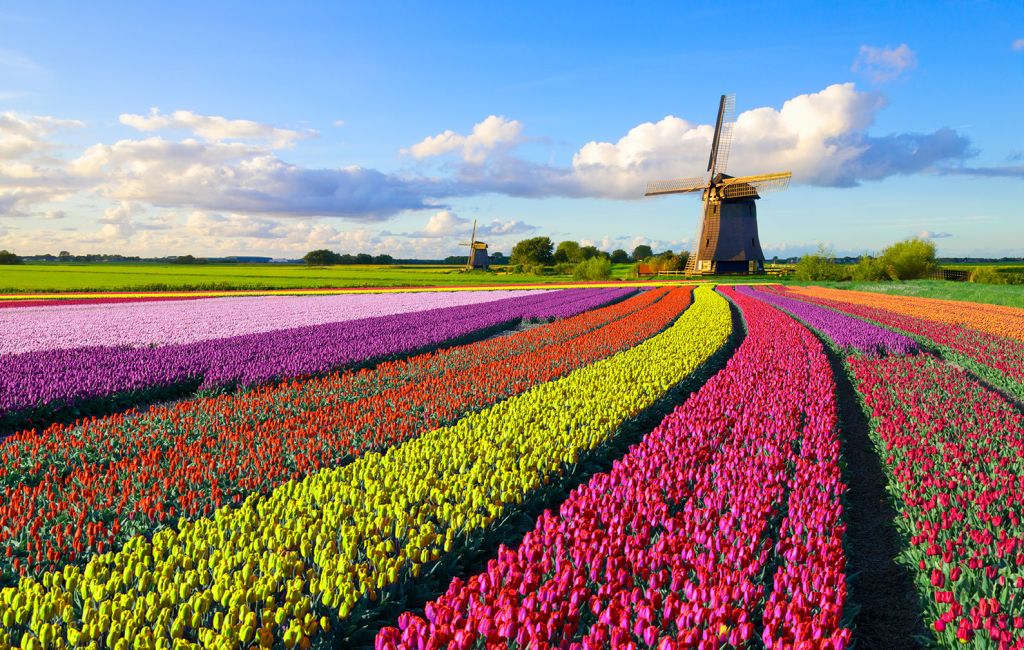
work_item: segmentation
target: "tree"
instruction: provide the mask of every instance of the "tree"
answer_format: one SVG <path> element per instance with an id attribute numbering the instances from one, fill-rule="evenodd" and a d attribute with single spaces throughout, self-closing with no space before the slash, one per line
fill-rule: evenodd
<path id="1" fill-rule="evenodd" d="M 309 252 L 302 258 L 307 265 L 316 266 L 323 266 L 342 263 L 339 255 L 327 249 L 318 249 Z"/>
<path id="2" fill-rule="evenodd" d="M 0 250 L 0 265 L 17 265 L 24 264 L 24 262 L 20 256 L 6 250 Z"/>
<path id="3" fill-rule="evenodd" d="M 611 261 L 600 255 L 588 259 L 576 265 L 573 275 L 574 280 L 600 280 L 609 278 L 611 275 Z"/>
<path id="4" fill-rule="evenodd" d="M 601 255 L 601 251 L 595 246 L 585 246 L 580 249 L 581 254 L 583 260 L 587 260 Z"/>
<path id="5" fill-rule="evenodd" d="M 559 243 L 555 252 L 553 260 L 557 263 L 578 263 L 584 259 L 581 251 L 581 247 L 579 243 L 574 241 L 564 241 Z"/>
<path id="6" fill-rule="evenodd" d="M 497 265 L 506 264 L 508 260 L 505 255 L 501 252 L 495 252 L 489 255 L 490 263 L 493 265 Z"/>
<path id="7" fill-rule="evenodd" d="M 58 257 L 63 261 L 69 261 L 72 256 L 70 252 L 65 250 L 63 250 L 59 252 Z"/>
<path id="8" fill-rule="evenodd" d="M 364 265 L 371 264 L 374 262 L 373 256 L 369 254 L 365 253 L 360 253 L 355 256 L 355 264 L 360 264 Z"/>
<path id="9" fill-rule="evenodd" d="M 189 255 L 178 256 L 171 261 L 171 263 L 176 264 L 197 264 L 206 262 L 206 259 L 196 258 L 195 256 L 188 254 Z"/>
<path id="10" fill-rule="evenodd" d="M 795 270 L 795 278 L 799 280 L 819 281 L 838 280 L 844 279 L 848 276 L 846 270 L 836 263 L 834 253 L 823 245 L 819 245 L 818 251 L 814 254 L 803 255 L 797 263 Z"/>
<path id="11" fill-rule="evenodd" d="M 520 241 L 513 247 L 511 259 L 511 264 L 538 265 L 549 265 L 553 263 L 553 244 L 549 237 L 540 236 Z"/>
<path id="12" fill-rule="evenodd" d="M 648 258 L 653 256 L 653 249 L 648 245 L 640 245 L 635 247 L 632 254 L 633 261 L 640 262 Z"/>
<path id="13" fill-rule="evenodd" d="M 394 264 L 394 260 L 392 256 L 385 254 L 381 254 L 373 257 L 373 264 L 386 265 Z"/>
<path id="14" fill-rule="evenodd" d="M 910 239 L 895 243 L 884 250 L 879 258 L 882 267 L 890 278 L 894 280 L 904 280 L 921 278 L 925 277 L 936 268 L 935 255 L 935 246 L 933 242 L 914 237 Z"/>
<path id="15" fill-rule="evenodd" d="M 613 264 L 623 264 L 629 262 L 629 255 L 625 250 L 621 249 L 615 249 L 611 254 L 610 259 Z"/>

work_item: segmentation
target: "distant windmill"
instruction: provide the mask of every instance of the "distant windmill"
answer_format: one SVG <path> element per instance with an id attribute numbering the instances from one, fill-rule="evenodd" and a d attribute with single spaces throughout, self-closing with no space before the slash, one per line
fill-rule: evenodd
<path id="1" fill-rule="evenodd" d="M 489 269 L 488 245 L 483 242 L 477 241 L 475 236 L 476 228 L 476 220 L 474 220 L 472 233 L 470 242 L 462 242 L 459 246 L 468 246 L 470 250 L 466 266 L 466 270 L 485 269 Z"/>
<path id="2" fill-rule="evenodd" d="M 787 189 L 792 172 L 782 172 L 736 178 L 725 174 L 731 144 L 734 124 L 735 95 L 721 95 L 717 120 L 708 165 L 708 176 L 652 182 L 647 185 L 645 196 L 698 192 L 702 192 L 703 213 L 685 270 L 688 273 L 761 273 L 764 269 L 764 257 L 758 235 L 755 200 L 762 194 Z"/>

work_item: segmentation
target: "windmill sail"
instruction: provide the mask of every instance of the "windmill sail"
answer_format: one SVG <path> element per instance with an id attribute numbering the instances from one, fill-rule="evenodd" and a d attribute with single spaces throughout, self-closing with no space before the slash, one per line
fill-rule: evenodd
<path id="1" fill-rule="evenodd" d="M 719 109 L 708 167 L 712 179 L 719 173 L 725 173 L 731 148 L 733 134 L 735 106 L 735 94 L 721 95 Z"/>
<path id="2" fill-rule="evenodd" d="M 708 185 L 708 177 L 693 177 L 660 181 L 654 181 L 647 184 L 645 196 L 650 196 L 667 194 L 684 193 L 703 191 Z"/>

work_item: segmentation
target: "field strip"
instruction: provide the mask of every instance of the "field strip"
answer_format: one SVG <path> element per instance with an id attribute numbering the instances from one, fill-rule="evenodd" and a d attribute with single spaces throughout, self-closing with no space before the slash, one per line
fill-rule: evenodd
<path id="1" fill-rule="evenodd" d="M 820 343 L 793 319 L 753 299 L 725 290 L 739 306 L 747 324 L 747 336 L 724 367 L 611 469 L 573 492 L 556 512 L 546 511 L 515 551 L 503 547 L 484 573 L 453 582 L 445 595 L 427 604 L 423 616 L 401 615 L 398 628 L 384 629 L 377 638 L 376 648 L 469 647 L 485 642 L 494 647 L 566 647 L 598 648 L 634 645 L 663 648 L 742 646 L 761 640 L 766 647 L 791 647 L 805 642 L 848 644 L 851 631 L 840 626 L 845 602 L 839 450 L 831 373 Z M 765 569 L 775 563 L 780 565 L 773 575 Z"/>
<path id="2" fill-rule="evenodd" d="M 795 293 L 789 288 L 769 287 L 765 289 L 783 296 L 826 307 L 884 326 L 912 337 L 922 346 L 939 350 L 944 358 L 964 366 L 998 388 L 1024 401 L 1024 344 L 1018 340 L 981 331 L 961 325 L 931 320 L 926 315 L 916 316 L 904 315 L 887 310 L 838 300 Z"/>
<path id="3" fill-rule="evenodd" d="M 523 319 L 569 316 L 621 297 L 630 289 L 552 291 L 493 301 L 486 310 L 471 304 L 365 319 L 286 329 L 184 344 L 153 347 L 89 347 L 66 350 L 47 350 L 0 356 L 0 431 L 11 431 L 92 414 L 104 414 L 155 401 L 189 395 L 199 391 L 223 391 L 291 378 L 309 376 L 405 355 L 491 333 Z"/>
<path id="4" fill-rule="evenodd" d="M 158 532 L 151 541 L 135 536 L 121 552 L 102 554 L 82 569 L 70 567 L 36 581 L 28 578 L 1 593 L 0 616 L 20 618 L 28 611 L 46 635 L 66 636 L 70 627 L 114 644 L 121 638 L 189 638 L 210 645 L 223 635 L 246 641 L 269 635 L 292 645 L 344 619 L 362 596 L 372 600 L 406 573 L 415 576 L 465 535 L 485 528 L 559 474 L 581 454 L 610 438 L 623 420 L 642 411 L 706 360 L 724 343 L 731 330 L 731 316 L 725 300 L 705 286 L 696 290 L 695 302 L 672 327 L 633 348 L 549 382 L 381 454 L 371 453 L 340 469 L 325 469 L 297 482 L 287 482 L 267 497 L 249 497 L 239 508 L 219 509 L 213 518 L 180 523 L 177 529 Z M 129 606 L 129 599 L 153 603 L 149 610 Z"/>
<path id="5" fill-rule="evenodd" d="M 929 320 L 956 325 L 995 335 L 1024 341 L 1024 310 L 1007 306 L 973 303 L 967 308 L 963 302 L 905 296 L 894 296 L 885 294 L 813 287 L 790 287 L 786 290 L 802 296 L 831 299 L 850 304 L 872 307 L 907 316 L 925 318 Z"/>
<path id="6" fill-rule="evenodd" d="M 636 288 L 666 286 L 723 285 L 749 283 L 749 280 L 733 282 L 717 280 L 690 279 L 660 280 L 592 282 L 512 283 L 491 285 L 376 287 L 273 289 L 267 290 L 176 291 L 144 292 L 121 291 L 95 292 L 22 293 L 0 294 L 0 301 L 29 301 L 94 298 L 111 299 L 124 299 L 158 297 L 165 298 L 231 297 L 238 296 L 376 294 L 467 291 L 535 290 L 585 288 L 614 288 L 627 287 Z"/>
<path id="7" fill-rule="evenodd" d="M 56 428 L 38 436 L 24 435 L 10 441 L 0 453 L 0 482 L 3 505 L 0 509 L 0 545 L 7 551 L 0 564 L 5 582 L 12 583 L 19 574 L 38 574 L 118 547 L 134 534 L 150 534 L 181 516 L 195 518 L 254 493 L 265 494 L 286 481 L 298 479 L 322 468 L 337 466 L 368 451 L 381 451 L 488 405 L 638 343 L 669 325 L 690 304 L 689 290 L 675 289 L 644 293 L 627 302 L 546 326 L 552 336 L 538 330 L 466 346 L 477 353 L 477 363 L 465 363 L 467 353 L 458 347 L 429 355 L 424 364 L 415 359 L 360 373 L 356 381 L 344 382 L 352 374 L 289 384 L 259 392 L 182 405 L 137 418 L 108 417 L 77 428 Z M 347 384 L 358 391 L 370 385 L 374 392 L 362 395 L 342 388 Z M 75 519 L 76 531 L 66 535 L 63 522 Z M 420 376 L 408 375 L 418 365 Z"/>

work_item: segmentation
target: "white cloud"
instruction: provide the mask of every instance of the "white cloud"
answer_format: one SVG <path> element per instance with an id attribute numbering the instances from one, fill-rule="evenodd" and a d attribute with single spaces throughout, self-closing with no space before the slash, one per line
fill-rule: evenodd
<path id="1" fill-rule="evenodd" d="M 449 237 L 466 230 L 465 226 L 469 225 L 469 220 L 458 216 L 451 211 L 445 210 L 436 213 L 430 217 L 426 225 L 419 236 L 426 237 Z"/>
<path id="2" fill-rule="evenodd" d="M 422 159 L 455 152 L 467 163 L 481 164 L 492 153 L 513 146 L 521 141 L 522 124 L 515 120 L 509 120 L 501 116 L 491 115 L 476 124 L 469 135 L 462 135 L 450 130 L 429 137 L 403 151 L 417 159 Z"/>
<path id="3" fill-rule="evenodd" d="M 0 114 L 0 217 L 28 217 L 35 205 L 60 199 L 74 192 L 79 186 L 78 182 L 65 171 L 62 161 L 52 155 L 56 147 L 48 138 L 59 130 L 83 126 L 80 121 L 59 119 L 49 116 L 23 116 L 10 111 Z"/>
<path id="4" fill-rule="evenodd" d="M 1011 45 L 1011 49 L 1016 52 L 1020 52 L 1024 51 L 1024 38 L 1020 38 L 1013 41 Z"/>
<path id="5" fill-rule="evenodd" d="M 916 236 L 921 239 L 935 239 L 948 238 L 953 236 L 952 233 L 946 232 L 939 232 L 927 230 L 924 230 L 917 233 Z"/>
<path id="6" fill-rule="evenodd" d="M 851 68 L 853 72 L 861 73 L 871 80 L 877 82 L 891 81 L 897 79 L 905 73 L 915 68 L 917 64 L 917 55 L 907 44 L 902 44 L 896 47 L 876 47 L 863 44 Z"/>
<path id="7" fill-rule="evenodd" d="M 171 129 L 184 129 L 210 142 L 220 142 L 228 140 L 263 142 L 276 149 L 290 147 L 298 140 L 318 135 L 315 130 L 298 131 L 276 127 L 250 120 L 240 119 L 230 119 L 220 116 L 201 115 L 187 110 L 179 110 L 169 114 L 161 114 L 158 108 L 152 108 L 147 116 L 135 114 L 122 114 L 119 119 L 121 123 L 143 132 L 152 132 Z"/>
<path id="8" fill-rule="evenodd" d="M 143 202 L 166 207 L 185 207 L 213 211 L 294 216 L 334 216 L 366 221 L 383 220 L 403 210 L 427 209 L 430 197 L 447 196 L 453 192 L 447 182 L 424 179 L 406 179 L 355 166 L 332 169 L 311 169 L 285 162 L 263 147 L 239 142 L 202 142 L 192 139 L 174 142 L 156 136 L 142 140 L 121 140 L 111 145 L 97 144 L 88 149 L 68 166 L 74 173 L 94 180 L 98 191 L 113 199 Z"/>
<path id="9" fill-rule="evenodd" d="M 449 210 L 442 210 L 430 216 L 423 229 L 415 232 L 401 234 L 405 237 L 435 239 L 446 238 L 450 239 L 457 238 L 469 239 L 472 233 L 472 220 L 457 215 Z M 494 219 L 487 223 L 478 223 L 476 231 L 478 237 L 501 238 L 535 232 L 539 227 L 514 219 L 504 220 Z"/>

